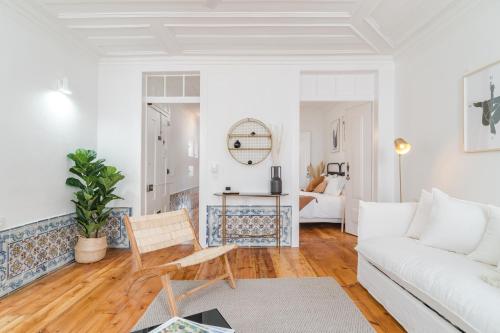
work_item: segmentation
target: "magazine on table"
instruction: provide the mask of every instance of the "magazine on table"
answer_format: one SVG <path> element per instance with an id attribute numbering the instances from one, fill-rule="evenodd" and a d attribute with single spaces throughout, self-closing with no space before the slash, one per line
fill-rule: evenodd
<path id="1" fill-rule="evenodd" d="M 201 324 L 182 318 L 178 317 L 174 317 L 169 320 L 149 333 L 234 333 L 235 331 L 231 329 L 224 328 Z"/>

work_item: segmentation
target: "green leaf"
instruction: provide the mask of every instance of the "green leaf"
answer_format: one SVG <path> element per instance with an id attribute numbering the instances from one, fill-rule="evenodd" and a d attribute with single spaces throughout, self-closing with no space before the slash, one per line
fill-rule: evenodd
<path id="1" fill-rule="evenodd" d="M 77 187 L 81 189 L 84 189 L 85 187 L 85 185 L 79 180 L 73 177 L 68 177 L 66 180 L 66 185 L 72 186 L 73 187 Z"/>

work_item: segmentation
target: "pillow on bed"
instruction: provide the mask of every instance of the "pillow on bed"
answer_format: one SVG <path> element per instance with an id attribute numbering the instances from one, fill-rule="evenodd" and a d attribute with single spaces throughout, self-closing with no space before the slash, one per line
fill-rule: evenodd
<path id="1" fill-rule="evenodd" d="M 345 186 L 345 178 L 343 177 L 333 176 L 329 176 L 328 179 L 328 184 L 324 192 L 325 193 L 334 195 L 339 196 L 342 192 Z"/>
<path id="2" fill-rule="evenodd" d="M 327 179 L 325 179 L 318 185 L 317 185 L 313 191 L 313 192 L 320 193 L 324 193 L 328 183 Z"/>
<path id="3" fill-rule="evenodd" d="M 323 182 L 324 178 L 323 176 L 319 176 L 312 179 L 311 180 L 305 190 L 307 192 L 312 192 L 319 184 Z"/>

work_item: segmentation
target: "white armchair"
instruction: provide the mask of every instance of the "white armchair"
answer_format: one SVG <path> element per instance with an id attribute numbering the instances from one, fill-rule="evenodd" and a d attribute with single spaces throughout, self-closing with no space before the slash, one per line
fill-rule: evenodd
<path id="1" fill-rule="evenodd" d="M 367 239 L 385 237 L 399 237 L 404 235 L 408 229 L 411 221 L 416 211 L 417 203 L 410 202 L 408 203 L 387 203 L 365 202 L 361 201 L 359 209 L 358 228 L 358 241 L 361 242 Z"/>

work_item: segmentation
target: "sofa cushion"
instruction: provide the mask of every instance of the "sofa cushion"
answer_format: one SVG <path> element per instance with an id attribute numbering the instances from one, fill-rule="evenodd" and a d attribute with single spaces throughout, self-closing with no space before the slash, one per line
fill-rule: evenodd
<path id="1" fill-rule="evenodd" d="M 406 235 L 408 237 L 419 239 L 421 235 L 423 230 L 430 220 L 431 211 L 432 209 L 433 197 L 432 193 L 422 190 L 419 202 L 416 211 Z"/>
<path id="2" fill-rule="evenodd" d="M 480 205 L 453 198 L 442 192 L 433 188 L 433 200 L 430 220 L 423 231 L 420 240 L 426 245 L 460 253 L 467 254 L 471 253 L 478 245 L 484 233 L 487 222 L 487 212 Z"/>
<path id="3" fill-rule="evenodd" d="M 488 223 L 485 232 L 481 241 L 477 248 L 471 253 L 469 255 L 470 258 L 474 260 L 480 261 L 487 264 L 493 265 L 497 265 L 500 260 L 500 207 L 490 206 Z"/>
<path id="4" fill-rule="evenodd" d="M 462 330 L 469 332 L 497 332 L 500 325 L 500 317 L 497 312 L 500 307 L 500 290 L 485 282 L 481 277 L 486 275 L 497 274 L 493 266 L 471 260 L 464 255 L 426 246 L 419 241 L 405 237 L 397 238 L 382 238 L 365 240 L 358 245 L 357 250 L 367 260 L 412 294 Z"/>

